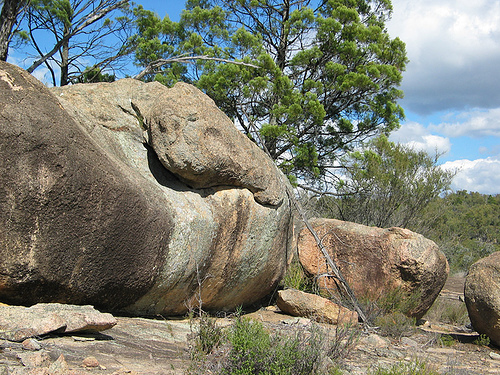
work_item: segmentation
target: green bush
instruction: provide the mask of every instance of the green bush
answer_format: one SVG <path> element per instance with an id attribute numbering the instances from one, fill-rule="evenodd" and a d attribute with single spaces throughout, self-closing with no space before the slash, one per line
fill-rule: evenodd
<path id="1" fill-rule="evenodd" d="M 438 375 L 438 372 L 426 363 L 419 360 L 415 360 L 411 362 L 400 362 L 396 364 L 389 368 L 378 368 L 373 371 L 369 372 L 369 375 Z"/>
<path id="2" fill-rule="evenodd" d="M 298 260 L 293 260 L 289 266 L 282 281 L 282 286 L 285 288 L 289 288 L 298 290 L 310 293 L 318 294 L 318 289 L 315 282 L 312 277 L 307 276 L 304 271 L 301 264 Z"/>
<path id="3" fill-rule="evenodd" d="M 378 328 L 381 335 L 386 336 L 396 337 L 411 336 L 415 332 L 416 322 L 416 318 L 411 318 L 400 312 L 396 311 L 394 312 L 378 316 L 375 320 L 375 324 Z"/>
<path id="4" fill-rule="evenodd" d="M 453 336 L 444 334 L 446 335 L 441 335 L 438 340 L 438 342 L 441 346 L 445 347 L 449 347 L 454 346 L 458 342 Z"/>
<path id="5" fill-rule="evenodd" d="M 460 326 L 464 326 L 469 323 L 469 318 L 467 309 L 464 302 L 458 301 L 443 300 L 442 298 L 438 297 L 434 302 L 430 309 L 426 314 L 426 319 L 436 322 L 438 321 L 441 322 Z"/>
<path id="6" fill-rule="evenodd" d="M 218 326 L 215 319 L 209 316 L 203 312 L 199 319 L 197 328 L 194 335 L 194 344 L 195 353 L 200 352 L 206 354 L 211 353 L 214 349 L 214 348 L 218 347 L 224 337 L 223 333 L 222 328 Z"/>
<path id="7" fill-rule="evenodd" d="M 192 356 L 193 364 L 190 370 L 190 374 L 204 374 L 208 373 L 234 375 L 251 375 L 255 374 L 270 375 L 291 375 L 322 374 L 327 373 L 339 375 L 339 371 L 332 360 L 339 359 L 349 351 L 348 346 L 352 346 L 356 336 L 348 327 L 338 328 L 336 337 L 332 339 L 316 323 L 305 327 L 298 327 L 281 330 L 271 333 L 259 322 L 240 317 L 237 317 L 234 323 L 228 328 L 226 333 L 214 348 L 204 356 Z M 331 358 L 329 363 L 326 358 Z"/>
<path id="8" fill-rule="evenodd" d="M 474 344 L 481 346 L 489 346 L 490 344 L 490 339 L 487 335 L 483 334 L 480 334 L 478 338 L 473 341 Z"/>

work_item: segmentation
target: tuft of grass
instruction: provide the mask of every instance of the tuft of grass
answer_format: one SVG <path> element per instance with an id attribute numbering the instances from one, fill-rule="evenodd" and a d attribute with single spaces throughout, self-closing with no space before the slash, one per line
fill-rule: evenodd
<path id="1" fill-rule="evenodd" d="M 411 362 L 400 362 L 395 364 L 389 368 L 382 368 L 380 367 L 368 373 L 370 375 L 438 375 L 438 372 L 430 365 L 425 362 L 419 360 L 415 360 Z"/>
<path id="2" fill-rule="evenodd" d="M 299 261 L 294 259 L 289 266 L 282 281 L 282 285 L 285 289 L 289 288 L 299 290 L 305 292 L 311 293 L 318 294 L 318 289 L 312 277 L 308 277 L 305 273 L 302 266 Z"/>
<path id="3" fill-rule="evenodd" d="M 411 318 L 400 312 L 397 311 L 379 316 L 375 319 L 375 323 L 378 328 L 381 335 L 385 336 L 398 337 L 411 336 L 415 332 L 416 326 L 416 318 Z"/>
<path id="4" fill-rule="evenodd" d="M 446 335 L 441 335 L 438 340 L 438 342 L 441 346 L 446 347 L 450 347 L 456 345 L 458 342 L 453 336 L 444 334 Z"/>
<path id="5" fill-rule="evenodd" d="M 445 300 L 442 298 L 438 297 L 434 302 L 430 309 L 426 314 L 426 319 L 436 322 L 441 322 L 459 326 L 466 326 L 469 322 L 469 318 L 466 306 L 464 302 L 456 300 Z"/>
<path id="6" fill-rule="evenodd" d="M 480 334 L 478 338 L 473 341 L 474 344 L 481 346 L 489 346 L 490 344 L 490 339 L 487 335 L 483 334 Z"/>

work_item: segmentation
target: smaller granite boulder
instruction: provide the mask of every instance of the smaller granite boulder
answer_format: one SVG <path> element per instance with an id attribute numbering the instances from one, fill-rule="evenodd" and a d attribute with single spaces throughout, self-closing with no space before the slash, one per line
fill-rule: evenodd
<path id="1" fill-rule="evenodd" d="M 281 311 L 289 315 L 309 318 L 318 322 L 333 324 L 346 323 L 354 324 L 358 322 L 358 314 L 323 297 L 293 289 L 287 289 L 278 291 L 277 304 Z"/>
<path id="2" fill-rule="evenodd" d="M 478 333 L 487 335 L 495 345 L 500 345 L 500 252 L 495 252 L 489 256 L 478 261 L 471 266 L 465 281 L 464 293 L 465 301 L 472 326 Z"/>
<path id="3" fill-rule="evenodd" d="M 330 256 L 337 265 L 356 296 L 356 297 L 377 300 L 397 288 L 402 290 L 402 292 L 419 296 L 415 306 L 408 312 L 409 316 L 420 319 L 431 306 L 445 283 L 449 272 L 449 267 L 445 256 L 434 242 L 407 229 L 393 228 L 384 229 L 331 219 L 312 219 L 311 224 L 321 239 Z M 327 270 L 325 260 L 309 230 L 305 228 L 299 233 L 298 246 L 299 260 L 307 273 L 314 276 L 327 275 L 332 270 Z M 335 293 L 337 289 L 335 279 L 328 277 L 318 277 L 318 287 Z"/>
<path id="4" fill-rule="evenodd" d="M 49 303 L 47 304 L 38 304 L 28 308 L 21 306 L 0 306 L 0 338 L 12 341 L 21 342 L 28 338 L 43 335 L 52 332 L 70 333 L 75 332 L 93 332 L 106 330 L 116 325 L 117 321 L 110 313 L 101 313 L 90 306 L 85 306 L 67 305 L 55 303 Z"/>

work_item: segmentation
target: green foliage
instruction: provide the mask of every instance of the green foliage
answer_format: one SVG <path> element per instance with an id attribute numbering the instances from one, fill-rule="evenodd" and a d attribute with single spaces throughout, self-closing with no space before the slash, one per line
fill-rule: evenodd
<path id="1" fill-rule="evenodd" d="M 437 199 L 422 213 L 427 217 L 436 217 L 425 236 L 435 241 L 446 255 L 450 265 L 451 272 L 467 271 L 471 264 L 480 259 L 500 250 L 500 195 L 484 195 L 474 192 L 459 191 Z"/>
<path id="2" fill-rule="evenodd" d="M 224 337 L 224 332 L 223 334 L 222 328 L 217 325 L 216 319 L 212 318 L 205 313 L 201 313 L 203 314 L 199 317 L 198 324 L 194 337 L 194 350 L 192 353 L 193 355 L 197 355 L 201 353 L 206 354 L 210 353 L 219 346 Z"/>
<path id="3" fill-rule="evenodd" d="M 313 279 L 307 276 L 304 271 L 299 261 L 293 260 L 288 268 L 286 273 L 282 281 L 282 286 L 285 288 L 297 289 L 298 290 L 310 293 L 317 293 L 317 286 Z"/>
<path id="4" fill-rule="evenodd" d="M 82 74 L 74 79 L 72 83 L 87 83 L 108 82 L 113 82 L 116 78 L 114 74 L 104 73 L 102 71 L 99 67 L 87 67 Z"/>
<path id="5" fill-rule="evenodd" d="M 411 362 L 401 362 L 396 364 L 389 368 L 380 368 L 380 367 L 373 371 L 368 372 L 371 375 L 438 375 L 438 372 L 432 368 L 429 364 L 419 360 L 415 360 Z"/>
<path id="6" fill-rule="evenodd" d="M 469 323 L 469 318 L 467 309 L 464 302 L 456 300 L 451 301 L 442 299 L 443 298 L 438 297 L 433 304 L 426 314 L 426 319 L 435 322 L 441 322 L 455 325 L 460 326 L 464 326 Z"/>
<path id="7" fill-rule="evenodd" d="M 449 347 L 454 346 L 458 342 L 453 336 L 449 335 L 441 335 L 438 340 L 438 342 L 441 346 L 445 347 Z"/>
<path id="8" fill-rule="evenodd" d="M 195 365 L 191 369 L 192 374 L 203 374 L 207 373 L 224 374 L 255 374 L 276 375 L 287 374 L 294 375 L 323 373 L 327 371 L 331 374 L 340 374 L 338 367 L 330 365 L 325 365 L 324 359 L 328 357 L 339 360 L 347 354 L 353 343 L 356 336 L 349 327 L 339 327 L 335 337 L 331 338 L 326 335 L 325 331 L 316 325 L 288 330 L 282 330 L 271 333 L 264 327 L 262 323 L 238 316 L 228 329 L 219 345 L 220 351 L 205 352 L 209 355 L 204 357 L 194 356 Z"/>
<path id="9" fill-rule="evenodd" d="M 421 297 L 421 293 L 416 292 L 411 294 L 400 287 L 391 289 L 377 298 L 373 298 L 373 296 L 365 296 L 362 300 L 368 321 L 373 326 L 378 327 L 380 334 L 387 336 L 398 337 L 411 335 L 415 331 L 416 319 L 411 317 L 411 315 L 419 304 Z"/>
<path id="10" fill-rule="evenodd" d="M 278 0 L 263 1 L 251 0 L 188 0 L 179 23 L 171 22 L 167 17 L 163 19 L 139 6 L 134 12 L 137 17 L 138 32 L 133 38 L 137 46 L 136 59 L 138 65 L 144 67 L 157 59 L 175 56 L 200 55 L 254 64 L 258 68 L 209 60 L 198 60 L 188 67 L 172 63 L 159 68 L 156 75 L 147 75 L 146 80 L 155 79 L 169 85 L 181 80 L 193 83 L 214 99 L 217 105 L 240 126 L 251 139 L 261 142 L 288 176 L 316 180 L 323 177 L 327 182 L 328 170 L 341 155 L 369 136 L 380 133 L 387 133 L 398 127 L 404 111 L 396 102 L 403 94 L 398 89 L 407 60 L 405 46 L 399 39 L 390 39 L 385 26 L 392 9 L 389 0 L 335 1 L 324 2 L 319 8 L 312 0 L 293 2 Z"/>
<path id="11" fill-rule="evenodd" d="M 480 334 L 478 338 L 473 341 L 474 344 L 481 346 L 489 346 L 490 344 L 490 339 L 487 335 L 483 334 Z"/>
<path id="12" fill-rule="evenodd" d="M 378 316 L 375 320 L 375 324 L 378 328 L 381 335 L 386 336 L 398 337 L 409 336 L 415 332 L 416 320 L 415 318 L 411 318 L 400 312 L 397 311 Z"/>
<path id="13" fill-rule="evenodd" d="M 339 198 L 325 197 L 318 201 L 318 207 L 323 216 L 333 217 L 362 224 L 380 227 L 389 227 L 394 226 L 403 227 L 418 226 L 422 221 L 426 222 L 422 214 L 425 208 L 442 193 L 449 189 L 454 173 L 442 170 L 437 164 L 437 157 L 433 158 L 424 152 L 414 150 L 408 147 L 390 142 L 384 135 L 371 141 L 364 149 L 351 153 L 344 157 L 343 163 L 346 167 L 345 179 L 337 185 L 337 192 L 343 197 Z"/>

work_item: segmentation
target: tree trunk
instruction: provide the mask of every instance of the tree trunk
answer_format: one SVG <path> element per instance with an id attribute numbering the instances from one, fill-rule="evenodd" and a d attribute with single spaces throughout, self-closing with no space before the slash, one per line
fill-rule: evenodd
<path id="1" fill-rule="evenodd" d="M 63 43 L 61 47 L 61 71 L 60 86 L 63 86 L 68 85 L 69 81 L 68 82 L 69 76 L 69 39 L 66 39 Z M 66 35 L 69 31 L 69 29 L 66 25 L 65 28 L 64 35 Z"/>
<path id="2" fill-rule="evenodd" d="M 24 4 L 25 0 L 4 0 L 4 4 L 1 11 L 0 16 L 0 61 L 7 61 L 8 51 L 9 45 L 11 38 L 12 29 L 16 21 L 19 11 Z"/>

